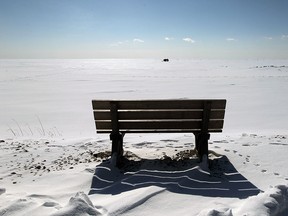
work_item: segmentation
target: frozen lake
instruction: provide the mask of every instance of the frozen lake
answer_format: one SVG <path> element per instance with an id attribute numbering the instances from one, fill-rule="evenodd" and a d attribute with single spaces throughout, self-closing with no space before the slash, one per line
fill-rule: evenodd
<path id="1" fill-rule="evenodd" d="M 172 60 L 168 62 L 152 59 L 145 60 L 135 59 L 124 60 L 120 59 L 100 59 L 96 60 L 0 60 L 0 131 L 1 137 L 26 136 L 90 136 L 95 136 L 95 128 L 92 115 L 91 99 L 154 99 L 187 98 L 191 99 L 208 98 L 222 98 L 227 99 L 227 109 L 224 126 L 224 133 L 240 133 L 247 132 L 264 133 L 287 132 L 288 88 L 288 60 L 240 60 L 236 61 L 212 60 Z"/>
<path id="2" fill-rule="evenodd" d="M 288 128 L 287 124 L 288 92 L 288 61 L 272 60 L 259 61 L 251 60 L 234 61 L 206 60 L 172 60 L 167 63 L 160 60 L 107 60 L 0 60 L 0 152 L 0 215 L 92 215 L 184 215 L 225 215 L 230 216 L 287 215 L 288 179 L 287 164 Z M 108 134 L 96 135 L 93 121 L 91 99 L 156 99 L 184 98 L 194 99 L 205 98 L 227 98 L 227 106 L 223 133 L 213 134 L 209 141 L 210 159 L 211 169 L 198 161 L 194 149 L 195 143 L 193 134 L 132 134 L 125 136 L 124 150 L 131 153 L 128 166 L 132 170 L 120 170 L 109 163 L 111 144 Z"/>

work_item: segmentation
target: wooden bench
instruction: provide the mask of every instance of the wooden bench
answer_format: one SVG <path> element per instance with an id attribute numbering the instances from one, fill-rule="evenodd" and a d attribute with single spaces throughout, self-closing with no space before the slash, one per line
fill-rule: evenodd
<path id="1" fill-rule="evenodd" d="M 116 158 L 116 166 L 119 162 L 123 154 L 123 138 L 126 133 L 194 133 L 196 148 L 201 161 L 204 155 L 208 156 L 208 141 L 212 132 L 222 132 L 224 121 L 226 103 L 226 99 L 192 100 L 184 100 L 180 99 L 178 100 L 93 100 L 92 103 L 97 133 L 109 133 L 112 144 L 112 157 Z"/>

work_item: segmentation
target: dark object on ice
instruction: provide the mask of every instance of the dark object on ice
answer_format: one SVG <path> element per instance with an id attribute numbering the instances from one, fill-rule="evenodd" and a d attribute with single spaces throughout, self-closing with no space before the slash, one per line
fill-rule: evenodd
<path id="1" fill-rule="evenodd" d="M 167 58 L 163 59 L 163 62 L 169 62 L 169 60 L 170 59 Z"/>
<path id="2" fill-rule="evenodd" d="M 118 165 L 123 155 L 123 138 L 126 133 L 193 133 L 195 136 L 196 149 L 201 161 L 204 155 L 208 156 L 208 141 L 210 137 L 210 132 L 222 132 L 224 121 L 226 103 L 226 99 L 196 100 L 177 100 L 94 100 L 93 99 L 92 103 L 97 133 L 110 133 L 110 140 L 112 140 L 112 157 Z"/>

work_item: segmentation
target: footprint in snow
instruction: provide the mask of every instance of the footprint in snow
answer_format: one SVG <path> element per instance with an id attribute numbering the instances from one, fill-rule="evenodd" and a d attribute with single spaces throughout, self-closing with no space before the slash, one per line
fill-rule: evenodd
<path id="1" fill-rule="evenodd" d="M 179 142 L 179 140 L 165 139 L 167 140 L 161 140 L 159 141 L 168 142 Z"/>
<path id="2" fill-rule="evenodd" d="M 0 188 L 0 195 L 6 192 L 6 189 L 4 188 Z"/>
<path id="3" fill-rule="evenodd" d="M 250 146 L 250 144 L 242 144 L 242 146 Z"/>
<path id="4" fill-rule="evenodd" d="M 213 143 L 229 143 L 229 141 L 225 140 L 222 140 L 218 141 L 213 141 Z"/>
<path id="5" fill-rule="evenodd" d="M 144 146 L 149 145 L 154 143 L 152 142 L 144 142 L 146 141 L 134 144 L 136 146 Z"/>
<path id="6" fill-rule="evenodd" d="M 104 139 L 102 140 L 97 140 L 96 142 L 100 143 L 109 142 L 111 141 L 108 139 Z"/>
<path id="7" fill-rule="evenodd" d="M 278 143 L 274 142 L 276 143 L 268 143 L 271 145 L 275 145 L 288 146 L 288 144 L 282 143 Z"/>
<path id="8" fill-rule="evenodd" d="M 43 205 L 41 206 L 48 207 L 60 207 L 59 203 L 54 202 L 50 201 L 43 203 Z"/>

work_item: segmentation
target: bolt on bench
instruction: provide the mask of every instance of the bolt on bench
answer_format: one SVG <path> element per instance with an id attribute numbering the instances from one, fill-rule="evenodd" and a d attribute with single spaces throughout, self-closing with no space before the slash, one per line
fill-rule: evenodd
<path id="1" fill-rule="evenodd" d="M 109 133 L 112 144 L 112 156 L 116 161 L 116 165 L 118 165 L 123 155 L 123 138 L 126 133 L 193 133 L 195 136 L 196 149 L 201 160 L 204 155 L 208 156 L 208 141 L 212 132 L 222 132 L 224 121 L 226 103 L 226 99 L 192 100 L 187 100 L 177 99 L 175 100 L 92 100 L 92 104 L 97 133 Z"/>

